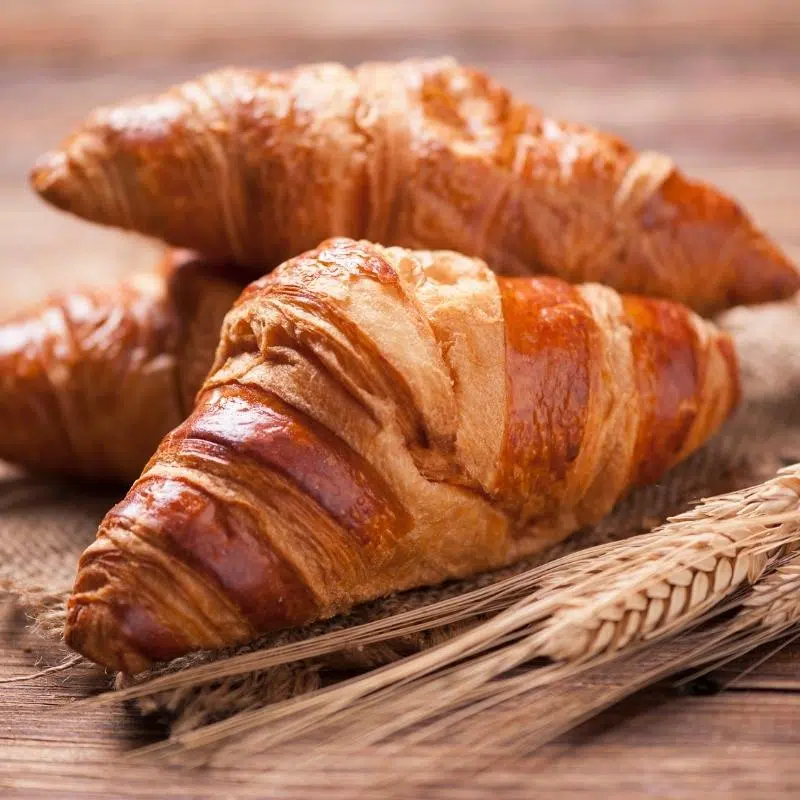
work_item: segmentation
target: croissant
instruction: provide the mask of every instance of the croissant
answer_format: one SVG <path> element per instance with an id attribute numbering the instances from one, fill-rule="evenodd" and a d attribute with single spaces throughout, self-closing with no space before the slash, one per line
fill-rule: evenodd
<path id="1" fill-rule="evenodd" d="M 137 477 L 165 434 L 182 421 L 192 408 L 193 397 L 210 369 L 223 318 L 242 288 L 217 273 L 225 272 L 224 265 L 201 261 L 188 253 L 174 252 L 166 257 L 156 272 L 139 274 L 113 288 L 77 290 L 49 297 L 44 303 L 0 325 L 0 418 L 4 423 L 0 442 L 0 459 L 38 470 L 95 480 L 131 482 Z"/>
<path id="2" fill-rule="evenodd" d="M 250 278 L 331 236 L 350 236 L 405 247 L 446 248 L 486 259 L 496 272 L 509 275 L 552 274 L 572 282 L 597 281 L 622 291 L 667 297 L 707 314 L 731 305 L 781 299 L 800 289 L 800 275 L 784 254 L 760 232 L 735 202 L 708 185 L 686 178 L 665 155 L 638 153 L 621 140 L 580 125 L 550 120 L 483 74 L 446 59 L 364 64 L 353 71 L 337 64 L 314 64 L 279 73 L 229 68 L 175 87 L 164 94 L 96 111 L 57 151 L 42 157 L 31 175 L 36 192 L 58 207 L 99 223 L 132 229 L 177 245 L 252 266 Z"/>
<path id="3" fill-rule="evenodd" d="M 261 632 L 329 617 L 369 598 L 499 567 L 545 547 L 605 515 L 632 484 L 651 481 L 704 442 L 733 409 L 738 393 L 736 360 L 729 337 L 679 304 L 621 295 L 602 285 L 573 286 L 554 278 L 496 278 L 483 262 L 451 252 L 418 252 L 335 238 L 250 285 L 226 317 L 215 363 L 190 417 L 165 438 L 126 498 L 108 513 L 93 544 L 83 554 L 68 611 L 65 638 L 74 649 L 104 666 L 134 673 L 153 661 L 248 640 Z"/>

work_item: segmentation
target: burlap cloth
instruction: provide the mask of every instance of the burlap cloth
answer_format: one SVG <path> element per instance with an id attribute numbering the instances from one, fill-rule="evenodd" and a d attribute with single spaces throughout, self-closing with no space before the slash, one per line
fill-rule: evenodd
<path id="1" fill-rule="evenodd" d="M 470 581 L 405 593 L 361 607 L 346 617 L 266 638 L 234 653 L 274 645 L 412 608 L 484 584 L 575 549 L 644 532 L 700 498 L 758 483 L 773 476 L 780 467 L 800 460 L 800 302 L 793 302 L 729 312 L 718 321 L 734 335 L 742 369 L 744 400 L 738 412 L 706 447 L 675 469 L 658 484 L 635 491 L 603 523 L 573 536 L 569 541 L 527 563 Z M 44 635 L 57 636 L 63 616 L 63 599 L 72 581 L 79 553 L 93 538 L 98 521 L 122 492 L 53 482 L 8 471 L 0 472 L 0 588 L 27 610 Z M 364 668 L 389 661 L 453 634 L 451 629 L 443 628 L 337 654 L 335 659 L 294 668 L 280 668 L 230 681 L 161 696 L 142 705 L 143 710 L 166 709 L 173 714 L 173 730 L 185 730 L 212 719 L 314 688 L 324 679 L 326 670 Z M 157 668 L 155 672 L 174 671 L 192 664 L 227 657 L 232 653 L 197 654 Z"/>

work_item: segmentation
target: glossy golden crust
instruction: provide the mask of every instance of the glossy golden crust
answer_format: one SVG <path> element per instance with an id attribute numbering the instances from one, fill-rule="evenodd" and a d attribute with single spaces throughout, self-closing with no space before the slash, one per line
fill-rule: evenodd
<path id="1" fill-rule="evenodd" d="M 97 222 L 133 229 L 177 245 L 252 266 L 257 274 L 335 234 L 408 247 L 447 248 L 486 259 L 500 275 L 548 273 L 575 283 L 594 280 L 622 291 L 672 298 L 707 314 L 731 305 L 782 299 L 800 289 L 799 272 L 733 201 L 712 187 L 685 177 L 665 155 L 638 153 L 621 140 L 580 125 L 550 120 L 477 70 L 462 67 L 450 59 L 365 64 L 352 71 L 336 64 L 314 64 L 279 73 L 226 68 L 159 95 L 96 111 L 58 150 L 41 158 L 31 176 L 35 189 L 54 205 Z"/>
<path id="2" fill-rule="evenodd" d="M 154 660 L 195 649 L 245 641 L 260 632 L 333 615 L 372 597 L 490 569 L 535 551 L 602 517 L 635 481 L 651 480 L 710 436 L 737 402 L 736 366 L 727 336 L 680 305 L 621 296 L 600 285 L 573 286 L 552 278 L 497 279 L 483 263 L 451 252 L 420 252 L 336 238 L 292 260 L 246 289 L 226 318 L 215 364 L 191 416 L 165 439 L 126 498 L 103 521 L 96 541 L 83 555 L 69 609 L 66 637 L 72 647 L 107 667 L 136 672 Z"/>
<path id="3" fill-rule="evenodd" d="M 499 483 L 503 495 L 525 505 L 537 504 L 536 515 L 553 511 L 561 502 L 559 487 L 563 486 L 581 447 L 588 418 L 593 366 L 598 360 L 600 333 L 588 305 L 576 287 L 554 279 L 498 279 L 505 323 L 506 419 Z"/>
<path id="4" fill-rule="evenodd" d="M 167 432 L 186 417 L 211 364 L 223 317 L 238 294 L 239 286 L 218 274 L 227 270 L 183 252 L 171 252 L 153 274 L 140 274 L 112 288 L 77 290 L 50 297 L 44 303 L 0 325 L 0 417 L 3 421 L 0 458 L 31 469 L 102 481 L 133 481 Z"/>

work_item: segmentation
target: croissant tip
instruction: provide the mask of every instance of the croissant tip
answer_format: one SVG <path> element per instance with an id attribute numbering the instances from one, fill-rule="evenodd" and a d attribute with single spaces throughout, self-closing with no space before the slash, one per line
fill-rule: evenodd
<path id="1" fill-rule="evenodd" d="M 775 246 L 768 242 L 769 246 L 759 248 L 749 255 L 743 252 L 739 271 L 738 290 L 731 299 L 730 305 L 747 304 L 788 300 L 800 291 L 800 271 L 790 258 Z"/>
<path id="2" fill-rule="evenodd" d="M 101 602 L 84 602 L 82 598 L 72 597 L 69 602 L 67 619 L 64 631 L 65 642 L 70 648 L 92 661 L 110 670 L 131 674 L 141 672 L 150 666 L 150 660 L 133 648 L 121 630 L 120 621 L 109 604 Z"/>
<path id="3" fill-rule="evenodd" d="M 783 287 L 784 297 L 789 298 L 800 292 L 800 268 L 790 262 L 789 261 L 787 268 L 785 277 L 783 281 Z"/>
<path id="4" fill-rule="evenodd" d="M 51 151 L 41 156 L 36 162 L 29 175 L 30 183 L 35 192 L 47 201 L 60 208 L 64 208 L 66 204 L 66 197 L 65 188 L 70 171 L 66 153 L 62 151 Z"/>

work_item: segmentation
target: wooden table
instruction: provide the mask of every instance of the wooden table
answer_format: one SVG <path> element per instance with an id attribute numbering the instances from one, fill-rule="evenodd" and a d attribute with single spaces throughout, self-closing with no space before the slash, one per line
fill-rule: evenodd
<path id="1" fill-rule="evenodd" d="M 712 696 L 681 695 L 667 687 L 633 698 L 511 769 L 488 770 L 464 784 L 454 781 L 435 796 L 457 800 L 495 796 L 500 800 L 539 797 L 572 797 L 745 798 L 796 797 L 800 787 L 800 764 L 796 756 L 800 742 L 800 648 L 786 651 L 741 681 L 740 687 Z M 156 722 L 145 722 L 126 709 L 113 708 L 78 714 L 56 709 L 72 699 L 103 687 L 102 676 L 88 669 L 71 678 L 68 686 L 57 673 L 31 682 L 3 686 L 0 695 L 0 798 L 19 798 L 203 798 L 265 797 L 350 799 L 346 780 L 358 764 L 344 764 L 326 780 L 324 792 L 302 785 L 303 775 L 270 775 L 269 793 L 259 794 L 266 778 L 255 761 L 245 773 L 220 770 L 190 772 L 125 764 L 119 757 L 131 748 L 157 739 L 164 731 Z M 23 634 L 24 622 L 10 608 L 0 612 L 0 678 L 32 672 L 32 656 L 24 647 L 42 648 Z M 720 677 L 729 679 L 738 669 Z"/>
<path id="2" fill-rule="evenodd" d="M 269 66 L 319 59 L 345 60 L 447 52 L 482 65 L 526 97 L 556 114 L 580 119 L 620 133 L 641 147 L 665 149 L 683 166 L 736 194 L 796 260 L 800 261 L 800 7 L 795 1 L 645 4 L 618 2 L 431 2 L 296 4 L 226 2 L 224 15 L 216 3 L 192 2 L 190 17 L 180 21 L 189 3 L 132 2 L 107 5 L 80 0 L 48 4 L 48 11 L 26 0 L 4 0 L 0 14 L 0 311 L 9 311 L 39 297 L 44 291 L 81 281 L 106 282 L 150 262 L 153 247 L 134 238 L 80 223 L 43 206 L 27 191 L 25 175 L 37 154 L 53 144 L 92 106 L 188 77 L 217 63 L 236 61 Z M 683 797 L 796 797 L 800 791 L 800 648 L 790 648 L 740 681 L 736 689 L 714 696 L 680 696 L 666 689 L 635 698 L 511 771 L 490 771 L 463 786 L 442 786 L 442 797 L 624 796 Z M 288 777 L 261 796 L 259 764 L 247 772 L 177 773 L 121 764 L 119 753 L 160 736 L 163 730 L 123 709 L 53 715 L 52 708 L 103 685 L 102 677 L 88 669 L 66 685 L 59 674 L 0 688 L 0 797 L 156 797 L 309 796 Z M 35 658 L 21 618 L 9 607 L 0 607 L 0 679 L 32 671 Z M 345 784 L 330 776 L 327 797 L 349 797 Z"/>

